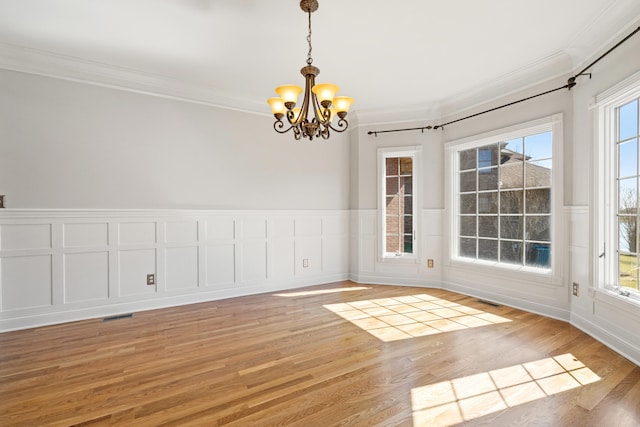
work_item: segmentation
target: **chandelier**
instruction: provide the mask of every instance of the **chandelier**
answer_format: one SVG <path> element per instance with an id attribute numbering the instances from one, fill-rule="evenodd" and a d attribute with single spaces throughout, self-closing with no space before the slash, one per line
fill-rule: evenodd
<path id="1" fill-rule="evenodd" d="M 354 99 L 346 96 L 334 96 L 340 90 L 337 85 L 325 83 L 321 84 L 315 84 L 315 79 L 320 71 L 317 67 L 313 66 L 311 36 L 311 13 L 318 9 L 318 0 L 300 0 L 300 8 L 308 14 L 308 33 L 307 40 L 309 48 L 305 67 L 301 68 L 301 73 L 305 78 L 305 86 L 301 107 L 296 107 L 297 100 L 303 89 L 296 85 L 285 85 L 277 87 L 274 91 L 280 96 L 267 99 L 275 118 L 274 129 L 279 133 L 285 133 L 292 130 L 296 141 L 304 137 L 312 141 L 314 137 L 330 138 L 330 130 L 343 133 L 349 125 L 345 118 Z M 283 120 L 285 116 L 289 125 L 286 129 Z M 337 116 L 338 120 L 334 127 L 332 121 Z"/>

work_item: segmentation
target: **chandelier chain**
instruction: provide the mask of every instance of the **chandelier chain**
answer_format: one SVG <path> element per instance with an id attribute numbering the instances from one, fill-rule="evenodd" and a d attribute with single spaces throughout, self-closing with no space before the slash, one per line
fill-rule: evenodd
<path id="1" fill-rule="evenodd" d="M 308 33 L 307 40 L 309 48 L 307 57 L 307 61 L 306 61 L 308 65 L 311 65 L 313 61 L 312 54 L 312 47 L 311 38 L 312 34 L 311 23 L 311 12 L 308 12 Z"/>

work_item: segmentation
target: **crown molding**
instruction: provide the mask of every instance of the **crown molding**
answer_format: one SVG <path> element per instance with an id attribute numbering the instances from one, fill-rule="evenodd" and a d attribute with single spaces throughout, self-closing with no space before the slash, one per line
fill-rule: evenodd
<path id="1" fill-rule="evenodd" d="M 358 126 L 383 125 L 399 125 L 408 123 L 425 122 L 432 122 L 440 120 L 441 110 L 439 103 L 434 103 L 430 105 L 413 105 L 396 108 L 376 109 L 359 109 L 353 112 L 357 119 Z"/>
<path id="2" fill-rule="evenodd" d="M 0 42 L 0 69 L 20 72 L 87 84 L 132 92 L 172 99 L 226 109 L 268 116 L 262 103 L 230 96 L 214 88 L 191 84 L 168 77 L 84 59 L 73 57 L 52 52 L 8 44 Z"/>
<path id="3" fill-rule="evenodd" d="M 572 70 L 573 64 L 569 55 L 564 52 L 558 52 L 519 69 L 504 75 L 485 84 L 473 91 L 464 93 L 448 99 L 442 103 L 442 117 L 449 117 L 457 115 L 510 95 L 558 78 L 567 74 Z"/>
<path id="4" fill-rule="evenodd" d="M 574 65 L 572 72 L 577 73 L 586 66 L 594 59 L 616 44 L 620 40 L 640 25 L 640 3 L 636 0 L 617 0 L 607 8 L 577 35 L 565 50 L 571 57 Z M 610 31 L 612 30 L 619 29 L 618 31 Z"/>

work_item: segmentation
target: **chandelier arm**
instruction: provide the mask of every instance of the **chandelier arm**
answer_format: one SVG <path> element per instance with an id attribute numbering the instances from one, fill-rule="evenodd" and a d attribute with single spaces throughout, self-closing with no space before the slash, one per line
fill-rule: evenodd
<path id="1" fill-rule="evenodd" d="M 311 102 L 313 106 L 314 117 L 318 123 L 321 123 L 326 126 L 331 124 L 331 113 L 329 109 L 322 107 L 315 94 L 311 93 Z M 313 78 L 310 83 L 311 88 L 315 82 Z"/>
<path id="2" fill-rule="evenodd" d="M 298 119 L 295 119 L 295 114 L 292 110 L 288 110 L 286 114 L 287 119 L 290 125 L 293 127 L 297 126 L 299 120 L 302 115 L 299 116 Z"/>
<path id="3" fill-rule="evenodd" d="M 330 122 L 327 126 L 334 131 L 340 133 L 346 131 L 348 128 L 348 121 L 344 119 L 341 118 L 337 123 L 338 128 L 334 127 Z"/>
<path id="4" fill-rule="evenodd" d="M 329 110 L 322 107 L 319 102 L 316 95 L 312 93 L 312 100 L 314 112 L 314 117 L 321 123 L 326 125 L 326 124 L 330 123 L 330 114 Z"/>
<path id="5" fill-rule="evenodd" d="M 322 131 L 319 131 L 319 135 L 325 140 L 328 140 L 330 136 L 330 130 L 331 126 L 329 125 L 324 125 L 326 126 L 322 126 Z"/>
<path id="6" fill-rule="evenodd" d="M 279 133 L 283 134 L 286 133 L 294 128 L 295 126 L 292 125 L 288 128 L 284 130 L 280 130 L 284 128 L 284 126 L 285 126 L 283 121 L 281 120 L 276 120 L 274 123 L 274 130 Z"/>

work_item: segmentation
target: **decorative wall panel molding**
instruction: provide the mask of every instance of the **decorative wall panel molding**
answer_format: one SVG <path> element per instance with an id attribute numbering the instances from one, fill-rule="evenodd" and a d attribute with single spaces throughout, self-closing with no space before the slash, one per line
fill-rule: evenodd
<path id="1" fill-rule="evenodd" d="M 221 211 L 199 210 L 190 211 L 142 210 L 7 210 L 0 213 L 0 332 L 36 326 L 264 292 L 348 279 L 349 253 L 349 211 Z M 148 283 L 148 275 L 153 275 L 153 281 Z"/>

